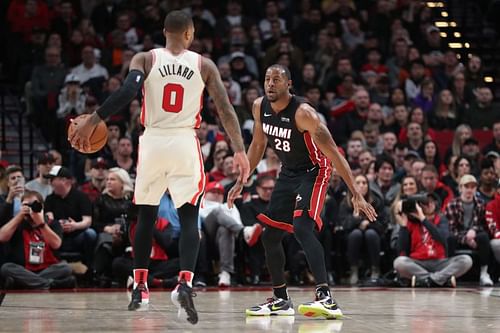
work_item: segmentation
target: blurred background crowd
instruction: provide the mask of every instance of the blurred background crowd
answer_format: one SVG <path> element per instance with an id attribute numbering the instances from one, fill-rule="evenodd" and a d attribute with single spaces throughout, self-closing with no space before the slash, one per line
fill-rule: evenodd
<path id="1" fill-rule="evenodd" d="M 492 285 L 498 277 L 497 265 L 500 260 L 500 201 L 500 111 L 481 56 L 452 48 L 438 22 L 442 15 L 437 2 L 410 0 L 256 0 L 252 1 L 78 0 L 9 0 L 0 5 L 5 11 L 2 29 L 8 48 L 1 56 L 1 73 L 14 91 L 46 151 L 36 152 L 34 169 L 2 159 L 0 178 L 0 273 L 6 287 L 59 288 L 78 286 L 125 286 L 131 271 L 136 212 L 132 203 L 139 135 L 144 131 L 140 121 L 142 96 L 138 96 L 129 106 L 107 120 L 108 142 L 101 151 L 87 156 L 70 149 L 65 133 L 70 119 L 95 110 L 111 94 L 120 88 L 134 54 L 166 45 L 162 32 L 164 16 L 172 9 L 182 9 L 192 15 L 196 31 L 191 49 L 215 61 L 239 120 L 246 143 L 251 142 L 253 125 L 251 109 L 253 101 L 263 94 L 263 77 L 266 67 L 277 62 L 291 69 L 294 94 L 307 97 L 329 129 L 353 170 L 356 183 L 377 209 L 378 219 L 374 224 L 354 215 L 348 192 L 340 177 L 333 174 L 322 216 L 325 225 L 317 234 L 325 249 L 329 284 L 374 285 L 454 286 L 454 277 L 477 284 Z M 214 104 L 207 95 L 204 99 L 201 128 L 197 129 L 209 182 L 199 223 L 202 242 L 195 280 L 196 286 L 269 283 L 262 246 L 257 236 L 261 227 L 256 216 L 265 209 L 280 171 L 280 161 L 269 148 L 234 209 L 229 211 L 224 200 L 237 175 L 233 172 L 231 146 L 219 122 Z M 154 234 L 150 286 L 170 287 L 177 277 L 179 224 L 177 215 L 166 188 Z M 297 240 L 291 235 L 285 239 L 289 284 L 300 285 L 314 283 Z M 416 213 L 404 212 L 403 205 L 415 200 L 421 209 Z M 441 279 L 435 275 L 451 267 L 451 278 Z M 446 261 L 446 268 L 421 262 Z M 484 9 L 491 1 L 479 1 Z"/>

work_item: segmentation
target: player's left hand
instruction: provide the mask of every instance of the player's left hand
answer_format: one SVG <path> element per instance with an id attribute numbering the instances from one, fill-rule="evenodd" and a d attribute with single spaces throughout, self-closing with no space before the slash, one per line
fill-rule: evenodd
<path id="1" fill-rule="evenodd" d="M 69 120 L 73 123 L 74 128 L 74 132 L 72 134 L 68 139 L 72 147 L 82 152 L 87 152 L 90 148 L 90 137 L 98 124 L 93 124 L 92 120 L 91 120 L 94 115 L 82 119 L 78 119 L 78 122 L 74 119 Z"/>
<path id="2" fill-rule="evenodd" d="M 238 152 L 234 153 L 233 160 L 233 171 L 235 172 L 239 171 L 238 180 L 236 180 L 242 184 L 245 184 L 248 180 L 250 169 L 249 161 L 245 152 L 243 150 L 242 152 Z"/>
<path id="3" fill-rule="evenodd" d="M 363 213 L 370 222 L 374 222 L 376 220 L 377 214 L 375 210 L 372 205 L 367 202 L 361 194 L 355 193 L 352 198 L 352 202 L 354 210 L 354 212 L 353 212 L 355 216 L 360 216 L 360 213 Z"/>

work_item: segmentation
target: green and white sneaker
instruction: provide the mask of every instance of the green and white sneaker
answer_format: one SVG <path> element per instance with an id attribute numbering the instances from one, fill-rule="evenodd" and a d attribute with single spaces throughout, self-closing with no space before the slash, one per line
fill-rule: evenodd
<path id="1" fill-rule="evenodd" d="M 252 307 L 246 310 L 246 316 L 276 316 L 280 315 L 285 316 L 293 316 L 295 313 L 291 299 L 285 300 L 274 296 L 268 299 L 265 303 L 258 305 Z"/>
<path id="2" fill-rule="evenodd" d="M 316 300 L 312 302 L 309 302 L 299 305 L 298 309 L 299 313 L 305 316 L 310 317 L 323 317 L 327 319 L 341 319 L 343 316 L 342 312 L 337 305 L 335 301 L 331 296 L 329 292 L 326 294 L 321 291 L 316 291 Z"/>

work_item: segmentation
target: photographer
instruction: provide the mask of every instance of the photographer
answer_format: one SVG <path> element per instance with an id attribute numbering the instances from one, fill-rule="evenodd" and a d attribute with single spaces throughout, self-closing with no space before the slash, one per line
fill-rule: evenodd
<path id="1" fill-rule="evenodd" d="M 490 241 L 488 233 L 485 230 L 486 223 L 485 216 L 485 206 L 483 201 L 476 197 L 477 185 L 477 180 L 473 175 L 465 174 L 460 178 L 459 185 L 459 189 L 460 195 L 451 201 L 446 208 L 446 215 L 449 221 L 450 235 L 448 241 L 450 254 L 454 253 L 456 249 L 471 249 L 477 251 L 481 268 L 479 281 L 481 286 L 492 286 L 493 282 L 488 272 L 488 267 L 490 252 Z M 491 231 L 494 227 L 494 223 L 487 227 Z"/>
<path id="2" fill-rule="evenodd" d="M 398 204 L 396 218 L 401 227 L 399 232 L 398 245 L 399 255 L 394 262 L 394 267 L 401 277 L 410 278 L 412 287 L 432 287 L 437 286 L 456 287 L 456 278 L 466 273 L 472 265 L 472 259 L 467 255 L 463 255 L 447 258 L 446 249 L 446 242 L 448 234 L 448 220 L 437 211 L 439 199 L 435 193 L 429 193 L 426 199 L 421 198 L 417 200 L 410 197 Z"/>
<path id="3" fill-rule="evenodd" d="M 14 285 L 34 289 L 65 288 L 71 288 L 75 286 L 75 280 L 71 273 L 71 268 L 67 263 L 59 262 L 54 253 L 61 245 L 62 229 L 57 220 L 46 221 L 44 217 L 43 204 L 43 197 L 37 192 L 27 190 L 21 199 L 22 204 L 19 212 L 9 221 L 0 228 L 0 243 L 7 243 L 9 247 L 8 262 L 1 266 L 0 273 L 9 288 Z"/>

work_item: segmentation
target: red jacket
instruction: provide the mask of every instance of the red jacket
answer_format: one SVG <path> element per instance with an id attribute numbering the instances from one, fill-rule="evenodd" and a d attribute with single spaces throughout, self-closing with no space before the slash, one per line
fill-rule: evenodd
<path id="1" fill-rule="evenodd" d="M 150 257 L 150 259 L 155 260 L 167 260 L 168 256 L 162 247 L 156 242 L 153 237 L 152 247 Z M 158 217 L 154 227 L 160 231 L 164 230 L 169 226 L 169 222 L 166 218 Z M 137 223 L 135 222 L 130 224 L 130 229 L 129 233 L 130 241 L 134 248 L 133 240 L 135 239 L 135 235 L 136 227 Z M 132 254 L 133 257 L 133 251 Z"/>
<path id="2" fill-rule="evenodd" d="M 487 225 L 491 226 L 488 230 L 491 238 L 500 239 L 500 194 L 496 193 L 494 199 L 489 202 L 486 206 L 485 211 L 485 216 Z"/>
<path id="3" fill-rule="evenodd" d="M 446 258 L 446 250 L 444 245 L 432 238 L 432 237 L 427 228 L 422 225 L 422 223 L 413 223 L 409 222 L 407 226 L 408 231 L 410 235 L 410 240 L 411 244 L 409 257 L 413 259 L 420 260 L 438 259 L 442 259 Z M 430 221 L 437 227 L 441 219 L 440 215 L 436 214 L 433 221 Z"/>

